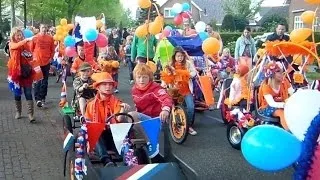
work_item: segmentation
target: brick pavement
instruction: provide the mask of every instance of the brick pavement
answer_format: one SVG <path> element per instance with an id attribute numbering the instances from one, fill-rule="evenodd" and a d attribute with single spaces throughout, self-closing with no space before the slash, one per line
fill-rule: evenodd
<path id="1" fill-rule="evenodd" d="M 62 138 L 62 124 L 61 117 L 58 112 L 57 105 L 60 97 L 59 96 L 60 84 L 56 84 L 51 80 L 49 85 L 50 91 L 48 99 L 48 109 L 41 110 L 35 107 L 35 112 L 36 124 L 30 124 L 27 118 L 26 109 L 24 106 L 22 112 L 23 118 L 18 120 L 14 119 L 15 112 L 13 98 L 7 87 L 7 85 L 4 74 L 6 74 L 5 69 L 0 67 L 0 151 L 0 180 L 23 180 L 21 179 L 52 180 L 63 179 L 63 167 Z M 23 100 L 23 106 L 27 105 Z"/>

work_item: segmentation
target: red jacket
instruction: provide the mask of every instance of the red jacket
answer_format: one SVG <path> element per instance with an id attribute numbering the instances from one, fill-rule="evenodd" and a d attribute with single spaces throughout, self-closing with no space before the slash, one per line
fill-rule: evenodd
<path id="1" fill-rule="evenodd" d="M 133 86 L 132 91 L 133 101 L 137 109 L 137 111 L 146 115 L 153 117 L 158 117 L 160 114 L 162 110 L 166 110 L 170 111 L 173 105 L 173 103 L 172 99 L 168 94 L 165 89 L 164 89 L 158 84 L 154 82 L 152 82 L 143 90 L 139 89 L 135 86 Z"/>

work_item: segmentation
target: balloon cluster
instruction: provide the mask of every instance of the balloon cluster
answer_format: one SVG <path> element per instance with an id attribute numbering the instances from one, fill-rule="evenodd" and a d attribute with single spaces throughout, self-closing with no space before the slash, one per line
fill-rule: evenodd
<path id="1" fill-rule="evenodd" d="M 56 26 L 56 33 L 53 37 L 55 41 L 63 41 L 66 36 L 68 35 L 69 31 L 73 29 L 74 27 L 74 25 L 72 24 L 68 24 L 67 19 L 63 18 L 60 21 L 60 25 Z"/>
<path id="2" fill-rule="evenodd" d="M 189 19 L 191 16 L 190 8 L 190 4 L 188 3 L 179 4 L 181 3 L 175 3 L 171 9 L 171 15 L 172 13 L 174 17 L 175 15 L 173 22 L 174 20 L 174 24 L 178 26 L 182 24 L 184 21 L 184 19 Z"/>
<path id="3" fill-rule="evenodd" d="M 153 22 L 149 22 L 148 19 L 145 24 L 141 25 L 136 29 L 135 34 L 137 37 L 141 38 L 147 36 L 148 33 L 155 35 L 161 32 L 162 28 L 164 24 L 164 20 L 163 16 L 159 16 L 161 15 L 157 16 Z"/>

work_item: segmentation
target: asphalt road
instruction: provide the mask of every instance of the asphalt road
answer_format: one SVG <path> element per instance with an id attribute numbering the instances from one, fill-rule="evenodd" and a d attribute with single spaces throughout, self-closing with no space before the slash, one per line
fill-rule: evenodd
<path id="1" fill-rule="evenodd" d="M 289 168 L 277 173 L 270 173 L 259 171 L 248 164 L 242 156 L 241 152 L 232 148 L 227 141 L 226 132 L 226 127 L 222 122 L 219 111 L 215 110 L 196 114 L 195 126 L 194 127 L 199 134 L 195 136 L 189 136 L 183 145 L 179 145 L 172 143 L 172 152 L 180 159 L 197 173 L 198 179 L 202 179 L 245 180 L 257 180 L 255 179 L 264 180 L 281 180 L 292 179 L 293 169 Z M 131 92 L 131 86 L 129 83 L 128 67 L 122 67 L 119 76 L 119 94 L 116 95 L 125 102 L 132 104 Z M 54 97 L 59 98 L 60 94 L 60 85 L 53 82 L 55 78 L 51 78 L 50 83 L 50 93 L 56 93 Z M 71 98 L 72 84 L 70 77 L 68 80 L 68 89 L 69 95 L 68 99 Z"/>

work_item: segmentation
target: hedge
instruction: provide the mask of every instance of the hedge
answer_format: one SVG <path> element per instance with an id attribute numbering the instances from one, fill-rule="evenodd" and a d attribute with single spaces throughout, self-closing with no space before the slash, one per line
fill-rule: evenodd
<path id="1" fill-rule="evenodd" d="M 242 34 L 242 32 L 221 32 L 220 35 L 223 41 L 224 47 L 229 48 L 231 52 L 232 56 L 234 53 L 235 45 L 236 41 Z M 316 32 L 315 35 L 315 42 L 320 42 L 320 32 Z M 257 36 L 262 35 L 265 33 L 263 32 L 254 32 L 256 33 L 252 33 L 252 37 L 256 37 Z M 318 54 L 320 54 L 320 47 L 318 47 Z M 312 39 L 311 37 L 307 40 L 312 41 Z"/>

